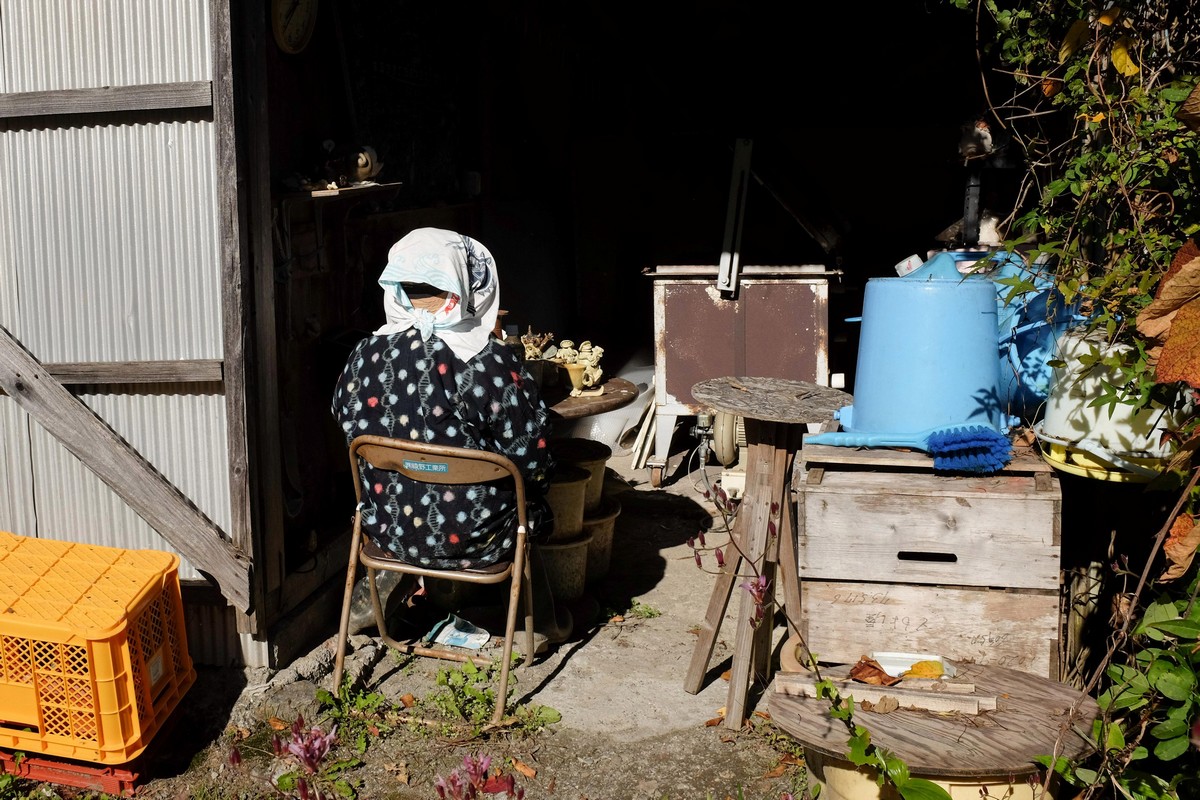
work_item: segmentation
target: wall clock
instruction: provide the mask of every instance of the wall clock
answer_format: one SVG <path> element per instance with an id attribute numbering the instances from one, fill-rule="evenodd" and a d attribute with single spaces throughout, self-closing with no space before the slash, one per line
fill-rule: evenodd
<path id="1" fill-rule="evenodd" d="M 319 0 L 271 0 L 272 28 L 275 40 L 280 49 L 289 54 L 299 53 L 307 46 L 315 28 Z"/>

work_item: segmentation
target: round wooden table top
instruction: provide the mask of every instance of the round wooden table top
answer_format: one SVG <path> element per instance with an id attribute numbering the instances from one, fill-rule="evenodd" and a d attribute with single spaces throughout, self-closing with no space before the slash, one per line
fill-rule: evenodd
<path id="1" fill-rule="evenodd" d="M 1094 700 L 1073 687 L 1031 674 L 1006 668 L 967 663 L 953 662 L 958 671 L 953 681 L 974 683 L 976 696 L 996 697 L 996 709 L 975 714 L 949 713 L 899 709 L 886 713 L 865 712 L 856 702 L 853 720 L 869 730 L 873 744 L 891 751 L 906 762 L 913 774 L 930 776 L 975 777 L 1003 774 L 1028 775 L 1040 769 L 1033 757 L 1055 753 L 1073 759 L 1094 751 L 1088 737 L 1100 710 Z M 830 717 L 828 701 L 773 692 L 767 703 L 773 722 L 805 745 L 829 757 L 846 759 L 848 735 L 843 721 Z M 849 666 L 821 671 L 826 678 L 845 678 Z"/>
<path id="2" fill-rule="evenodd" d="M 620 408 L 632 402 L 639 393 L 637 386 L 628 380 L 617 377 L 611 377 L 602 383 L 603 393 L 599 395 L 572 397 L 568 395 L 569 388 L 561 384 L 544 390 L 543 397 L 554 419 L 572 420 L 603 413 Z"/>
<path id="3" fill-rule="evenodd" d="M 745 377 L 721 377 L 695 383 L 691 390 L 694 399 L 716 410 L 758 420 L 793 424 L 831 421 L 836 410 L 852 403 L 853 399 L 849 393 L 820 384 L 777 378 Z"/>

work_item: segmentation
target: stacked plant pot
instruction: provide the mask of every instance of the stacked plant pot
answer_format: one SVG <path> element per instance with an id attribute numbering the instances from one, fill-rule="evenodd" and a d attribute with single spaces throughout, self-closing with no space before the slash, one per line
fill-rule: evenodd
<path id="1" fill-rule="evenodd" d="M 611 448 L 604 443 L 584 438 L 563 438 L 551 440 L 550 449 L 561 470 L 569 465 L 588 474 L 583 494 L 580 538 L 587 540 L 585 576 L 585 584 L 591 584 L 605 577 L 610 567 L 615 522 L 622 509 L 618 500 L 603 493 L 607 461 L 612 455 Z"/>
<path id="2" fill-rule="evenodd" d="M 569 463 L 560 463 L 554 473 L 546 497 L 554 516 L 553 533 L 539 545 L 551 589 L 556 599 L 566 601 L 576 600 L 584 594 L 589 537 L 585 535 L 583 527 L 585 495 L 590 476 L 587 470 Z"/>

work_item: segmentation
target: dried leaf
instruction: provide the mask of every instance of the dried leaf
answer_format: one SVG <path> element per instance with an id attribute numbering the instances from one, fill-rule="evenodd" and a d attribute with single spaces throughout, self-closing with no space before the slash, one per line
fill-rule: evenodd
<path id="1" fill-rule="evenodd" d="M 1127 77 L 1135 75 L 1141 70 L 1133 57 L 1133 41 L 1128 37 L 1121 37 L 1113 44 L 1111 57 L 1114 68 L 1122 75 Z"/>
<path id="2" fill-rule="evenodd" d="M 529 779 L 536 777 L 537 773 L 536 769 L 515 758 L 511 759 L 513 768 L 526 778 Z"/>
<path id="3" fill-rule="evenodd" d="M 941 678 L 944 674 L 944 670 L 943 665 L 938 661 L 930 660 L 916 661 L 909 669 L 903 673 L 903 677 L 924 678 L 929 678 L 934 679 Z"/>
<path id="4" fill-rule="evenodd" d="M 899 701 L 894 697 L 885 695 L 877 702 L 874 711 L 877 713 L 890 713 L 899 709 Z"/>
<path id="5" fill-rule="evenodd" d="M 410 776 L 408 771 L 406 762 L 401 762 L 397 763 L 384 764 L 384 770 L 389 773 L 394 775 L 398 782 L 408 785 L 410 781 Z"/>
<path id="6" fill-rule="evenodd" d="M 1163 346 L 1156 365 L 1156 380 L 1161 383 L 1185 382 L 1194 388 L 1200 388 L 1200 301 L 1192 301 L 1183 306 L 1177 313 L 1173 321 L 1168 339 Z"/>
<path id="7" fill-rule="evenodd" d="M 721 673 L 720 679 L 728 682 L 731 678 L 731 670 L 726 670 Z"/>
<path id="8" fill-rule="evenodd" d="M 899 682 L 900 678 L 889 675 L 876 660 L 864 656 L 849 670 L 849 677 L 853 680 L 872 685 L 879 685 L 890 686 Z"/>
<path id="9" fill-rule="evenodd" d="M 1041 89 L 1043 96 L 1047 98 L 1055 96 L 1062 91 L 1063 86 L 1063 82 L 1058 79 L 1046 77 L 1041 80 Z"/>
<path id="10" fill-rule="evenodd" d="M 268 723 L 271 728 L 278 731 L 286 729 L 290 727 L 290 723 L 286 722 L 279 718 L 274 716 L 268 719 Z"/>
<path id="11" fill-rule="evenodd" d="M 1167 539 L 1163 546 L 1163 552 L 1170 564 L 1159 579 L 1163 581 L 1174 580 L 1184 575 L 1195 557 L 1197 547 L 1200 543 L 1200 525 L 1196 525 L 1194 520 L 1189 514 L 1180 514 L 1173 523 Z"/>
<path id="12" fill-rule="evenodd" d="M 1192 90 L 1175 115 L 1176 119 L 1183 123 L 1194 132 L 1200 132 L 1200 82 Z"/>
<path id="13" fill-rule="evenodd" d="M 781 763 L 780 763 L 761 777 L 764 779 L 772 779 L 781 777 L 787 772 L 787 766 Z"/>
<path id="14" fill-rule="evenodd" d="M 416 699 L 413 694 L 407 693 L 399 698 L 402 705 L 406 708 L 412 708 L 416 703 Z"/>
<path id="15" fill-rule="evenodd" d="M 765 711 L 757 710 L 753 712 L 753 716 L 768 720 L 771 720 L 771 715 Z"/>
<path id="16" fill-rule="evenodd" d="M 1075 53 L 1083 43 L 1088 33 L 1089 29 L 1088 23 L 1084 20 L 1076 20 L 1071 26 L 1060 48 L 1059 55 L 1059 63 L 1063 63 Z"/>
<path id="17" fill-rule="evenodd" d="M 1154 300 L 1139 313 L 1136 322 L 1137 331 L 1152 345 L 1147 350 L 1151 365 L 1156 362 L 1167 339 L 1176 313 L 1181 307 L 1200 293 L 1200 249 L 1194 241 L 1189 239 L 1174 256 L 1170 267 L 1159 283 Z"/>
<path id="18" fill-rule="evenodd" d="M 1098 17 L 1098 21 L 1103 25 L 1108 26 L 1112 26 L 1120 15 L 1122 10 L 1117 6 L 1112 6 L 1106 10 Z"/>
<path id="19" fill-rule="evenodd" d="M 622 623 L 626 620 L 623 615 L 615 615 L 608 621 L 612 624 L 618 624 Z"/>
<path id="20" fill-rule="evenodd" d="M 705 727 L 712 727 L 720 725 L 724 722 L 723 717 L 717 717 L 707 720 L 705 723 Z"/>

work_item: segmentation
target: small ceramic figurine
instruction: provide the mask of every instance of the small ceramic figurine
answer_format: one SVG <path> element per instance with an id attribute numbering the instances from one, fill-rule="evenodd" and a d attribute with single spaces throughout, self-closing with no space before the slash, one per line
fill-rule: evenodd
<path id="1" fill-rule="evenodd" d="M 600 361 L 604 351 L 602 347 L 592 345 L 591 341 L 584 341 L 580 346 L 576 362 L 584 365 L 583 380 L 584 386 L 591 387 L 600 385 L 603 372 L 600 366 Z"/>
<path id="2" fill-rule="evenodd" d="M 563 364 L 571 364 L 576 362 L 579 353 L 575 348 L 573 340 L 562 340 L 559 345 L 556 353 L 555 360 Z"/>
<path id="3" fill-rule="evenodd" d="M 545 351 L 552 341 L 554 337 L 553 333 L 547 333 L 535 334 L 530 326 L 525 334 L 521 335 L 520 340 L 524 347 L 524 357 L 526 361 L 533 361 L 541 359 L 545 356 Z"/>

